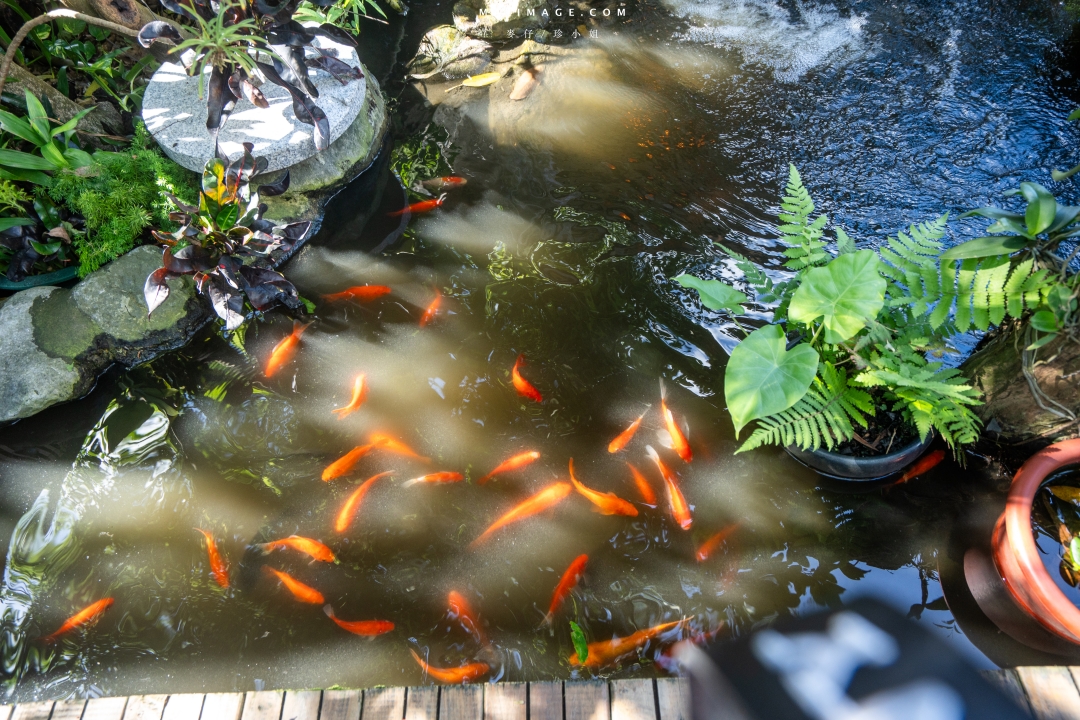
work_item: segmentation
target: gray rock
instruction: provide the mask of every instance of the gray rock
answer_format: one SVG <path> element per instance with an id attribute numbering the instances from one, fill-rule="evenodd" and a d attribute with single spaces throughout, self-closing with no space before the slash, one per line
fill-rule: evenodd
<path id="1" fill-rule="evenodd" d="M 199 95 L 199 78 L 189 76 L 178 63 L 164 63 L 154 74 L 145 91 L 142 103 L 142 116 L 148 129 L 167 155 L 179 164 L 199 173 L 214 154 L 213 140 L 205 125 L 207 115 L 205 97 Z M 266 157 L 269 162 L 267 170 L 272 171 L 290 167 L 316 154 L 312 126 L 301 123 L 295 117 L 290 96 L 284 88 L 266 81 L 260 88 L 271 107 L 264 109 L 256 107 L 246 99 L 239 100 L 224 126 L 219 131 L 219 147 L 230 159 L 240 156 L 243 142 L 254 143 L 254 155 Z M 331 144 L 350 127 L 366 103 L 367 94 L 378 93 L 377 85 L 368 77 L 353 48 L 335 43 L 321 36 L 316 38 L 315 44 L 353 67 L 360 67 L 366 76 L 343 85 L 327 72 L 311 69 L 309 76 L 319 93 L 316 103 L 326 114 L 330 127 Z"/>
<path id="2" fill-rule="evenodd" d="M 91 388 L 98 375 L 115 362 L 131 366 L 151 359 L 162 352 L 182 346 L 210 317 L 209 305 L 196 295 L 194 284 L 188 277 L 169 280 L 170 296 L 148 319 L 142 291 L 146 276 L 161 265 L 161 249 L 141 246 L 92 274 L 72 290 L 44 287 L 34 288 L 17 293 L 0 306 L 0 422 L 31 416 L 54 404 L 79 397 Z"/>
<path id="3" fill-rule="evenodd" d="M 50 356 L 40 350 L 34 342 L 34 330 L 31 310 L 36 302 L 47 298 L 58 289 L 53 287 L 39 287 L 23 291 L 11 297 L 0 308 L 0 422 L 30 416 L 56 403 L 73 397 L 80 383 L 81 377 L 77 369 L 68 361 Z"/>
<path id="4" fill-rule="evenodd" d="M 434 28 L 427 32 L 420 42 L 416 55 L 408 64 L 407 68 L 411 77 L 419 79 L 427 79 L 439 74 L 448 79 L 461 78 L 481 73 L 490 65 L 492 56 L 492 46 L 486 42 L 471 38 L 463 32 L 452 26 L 442 25 Z"/>
<path id="5" fill-rule="evenodd" d="M 523 38 L 526 30 L 535 31 L 546 26 L 551 19 L 552 9 L 546 0 L 461 0 L 453 6 L 453 15 L 455 27 L 472 37 L 490 39 L 494 41 L 510 41 Z"/>

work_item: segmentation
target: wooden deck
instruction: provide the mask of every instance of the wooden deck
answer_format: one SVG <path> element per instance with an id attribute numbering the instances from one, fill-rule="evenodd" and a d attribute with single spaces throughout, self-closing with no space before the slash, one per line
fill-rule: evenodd
<path id="1" fill-rule="evenodd" d="M 0 706 L 0 720 L 689 720 L 689 684 L 679 677 L 653 680 L 620 680 L 608 682 L 550 682 L 380 688 L 365 690 L 315 690 L 134 696 Z M 1080 667 L 1025 667 L 983 673 L 1037 720 L 1080 720 Z"/>
<path id="2" fill-rule="evenodd" d="M 283 691 L 138 696 L 0 706 L 0 720 L 689 720 L 687 681 L 671 678 L 654 680 L 622 680 L 610 682 L 550 682 L 380 688 L 367 690 Z"/>

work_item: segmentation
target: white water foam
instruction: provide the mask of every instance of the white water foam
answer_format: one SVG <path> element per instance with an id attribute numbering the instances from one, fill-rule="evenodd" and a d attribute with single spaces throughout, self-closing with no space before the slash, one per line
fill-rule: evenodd
<path id="1" fill-rule="evenodd" d="M 777 3 L 766 0 L 665 0 L 673 12 L 693 23 L 687 31 L 676 34 L 676 38 L 739 50 L 747 62 L 760 63 L 772 68 L 776 78 L 783 82 L 794 82 L 841 51 L 853 55 L 863 48 L 862 30 L 866 16 L 856 15 L 842 17 L 833 6 L 819 6 L 797 1 L 795 16 Z"/>

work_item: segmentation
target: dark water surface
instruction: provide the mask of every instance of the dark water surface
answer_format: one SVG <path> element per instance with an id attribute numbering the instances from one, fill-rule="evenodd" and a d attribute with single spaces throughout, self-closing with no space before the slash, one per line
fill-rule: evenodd
<path id="1" fill-rule="evenodd" d="M 773 224 L 787 162 L 797 163 L 819 206 L 861 243 L 874 245 L 907 224 L 992 202 L 1021 179 L 1048 181 L 1048 168 L 1073 166 L 1078 135 L 1070 124 L 1068 20 L 1049 2 L 768 3 L 724 1 L 636 7 L 627 23 L 600 27 L 600 36 L 553 61 L 525 111 L 507 111 L 480 91 L 437 111 L 457 149 L 454 171 L 470 180 L 440 211 L 415 219 L 402 239 L 374 255 L 393 224 L 350 225 L 351 189 L 338 198 L 334 222 L 285 269 L 318 308 L 295 361 L 269 381 L 259 368 L 292 321 L 276 314 L 249 329 L 245 354 L 212 333 L 172 356 L 104 380 L 90 397 L 0 431 L 0 531 L 11 538 L 0 599 L 4 673 L 16 697 L 416 684 L 424 680 L 408 649 L 443 667 L 484 660 L 497 680 L 569 678 L 570 618 L 594 641 L 687 617 L 686 633 L 737 634 L 776 617 L 875 593 L 920 620 L 984 667 L 991 664 L 965 636 L 942 600 L 936 572 L 956 514 L 998 482 L 974 456 L 965 472 L 950 462 L 905 488 L 857 495 L 834 493 L 778 449 L 739 454 L 720 391 L 731 326 L 667 279 L 684 271 L 736 277 L 711 245 L 717 239 L 774 269 L 780 262 Z M 577 494 L 543 515 L 509 527 L 475 550 L 468 546 L 494 519 L 530 494 L 565 476 L 570 457 L 586 485 L 638 501 L 625 461 L 635 463 L 661 489 L 644 445 L 655 446 L 679 473 L 695 522 L 683 532 L 660 506 L 630 518 L 599 515 Z M 396 630 L 371 640 L 347 634 L 329 621 L 319 605 L 299 604 L 261 568 L 281 569 L 320 591 L 342 619 L 391 619 Z M 321 469 L 374 432 L 390 433 L 432 459 L 430 464 L 376 451 L 344 479 L 322 483 Z M 661 445 L 658 379 L 666 379 L 672 410 L 689 428 L 694 461 L 685 465 Z M 590 557 L 586 576 L 549 629 L 539 627 L 562 570 L 582 552 Z M 317 564 L 290 550 L 264 554 L 253 545 L 296 533 L 326 541 L 340 562 Z M 116 600 L 97 625 L 51 644 L 39 641 L 76 610 L 106 595 Z M 334 533 L 332 519 L 357 482 L 386 469 L 394 476 L 375 485 L 347 534 Z M 446 595 L 456 589 L 478 610 L 490 648 L 479 645 L 448 612 Z M 231 566 L 232 588 L 223 591 L 211 578 L 201 537 L 192 527 L 211 529 Z M 364 283 L 390 285 L 394 293 L 364 306 L 317 301 L 321 294 Z M 416 3 L 408 21 L 405 56 L 428 25 L 449 20 L 449 6 Z M 655 647 L 603 673 L 621 677 L 662 673 L 666 662 Z M 411 91 L 393 84 L 400 128 L 420 130 L 428 116 Z M 542 453 L 529 468 L 479 487 L 477 477 L 524 449 Z M 371 395 L 360 411 L 340 422 L 329 410 L 346 403 L 355 374 L 366 372 Z M 544 403 L 528 403 L 515 394 L 508 374 L 519 352 Z M 703 564 L 693 554 L 705 537 L 740 522 L 727 547 Z M 643 427 L 626 452 L 609 456 L 606 443 L 651 405 Z M 410 477 L 441 470 L 467 473 L 466 484 L 402 487 Z M 444 295 L 441 314 L 426 328 L 417 323 L 438 287 Z M 974 235 L 980 225 L 953 222 L 949 243 Z"/>

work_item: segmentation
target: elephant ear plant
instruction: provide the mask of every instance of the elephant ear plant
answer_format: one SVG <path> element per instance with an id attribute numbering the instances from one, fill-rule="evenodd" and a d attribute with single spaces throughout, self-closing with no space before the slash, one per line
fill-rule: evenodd
<path id="1" fill-rule="evenodd" d="M 307 28 L 292 18 L 301 0 L 283 0 L 279 5 L 266 0 L 210 0 L 161 0 L 162 6 L 193 23 L 194 37 L 185 39 L 175 27 L 164 21 L 149 22 L 139 31 L 138 40 L 147 49 L 155 42 L 166 41 L 175 45 L 169 53 L 182 54 L 189 50 L 193 53 L 186 65 L 189 73 L 200 77 L 200 96 L 204 93 L 205 68 L 210 68 L 207 97 L 207 128 L 214 138 L 240 98 L 245 97 L 256 106 L 265 108 L 269 106 L 258 86 L 265 79 L 282 87 L 291 95 L 296 120 L 314 127 L 314 142 L 318 151 L 328 147 L 330 139 L 329 122 L 324 112 L 314 101 L 320 94 L 308 76 L 309 68 L 323 69 L 342 82 L 362 77 L 359 70 L 317 49 L 312 49 L 314 56 L 308 59 L 305 52 L 319 35 L 341 44 L 357 46 L 356 38 L 346 30 L 329 23 Z M 336 0 L 312 0 L 316 7 L 324 8 L 333 5 Z"/>
<path id="2" fill-rule="evenodd" d="M 227 166 L 219 159 L 208 160 L 203 173 L 198 207 L 188 206 L 171 197 L 179 211 L 170 216 L 183 227 L 168 235 L 154 231 L 155 238 L 164 245 L 163 266 L 147 277 L 144 290 L 149 315 L 169 296 L 168 278 L 193 274 L 199 292 L 208 296 L 215 313 L 223 320 L 227 331 L 236 330 L 245 321 L 244 298 L 257 311 L 264 311 L 279 303 L 295 310 L 303 304 L 294 286 L 270 266 L 273 251 L 287 251 L 308 233 L 311 224 L 307 221 L 278 226 L 262 218 L 266 206 L 260 204 L 259 194 L 249 192 L 249 182 L 265 165 L 265 160 L 252 158 L 250 144 L 245 144 L 245 153 Z M 288 188 L 288 174 L 279 183 L 260 187 L 264 196 L 280 194 Z"/>
<path id="3" fill-rule="evenodd" d="M 941 259 L 946 217 L 914 226 L 888 239 L 880 251 L 858 248 L 841 228 L 835 228 L 836 254 L 831 253 L 824 237 L 828 217 L 810 218 L 816 208 L 792 165 L 778 231 L 787 245 L 785 267 L 796 272 L 790 279 L 775 284 L 757 266 L 729 251 L 761 304 L 774 305 L 772 323 L 749 332 L 731 354 L 725 377 L 725 397 L 738 435 L 750 422 L 758 424 L 739 452 L 766 444 L 795 445 L 803 449 L 832 449 L 853 439 L 881 454 L 898 448 L 897 425 L 924 440 L 936 430 L 954 450 L 978 438 L 980 422 L 970 408 L 980 403 L 979 394 L 958 372 L 942 363 L 948 338 L 959 331 L 1001 322 L 1006 313 L 1017 315 L 1040 304 L 1042 276 L 1029 264 Z M 704 306 L 736 316 L 745 313 L 746 294 L 717 280 L 681 275 L 675 281 L 698 291 Z M 873 426 L 887 429 L 890 424 L 894 434 L 865 439 L 859 432 Z"/>

